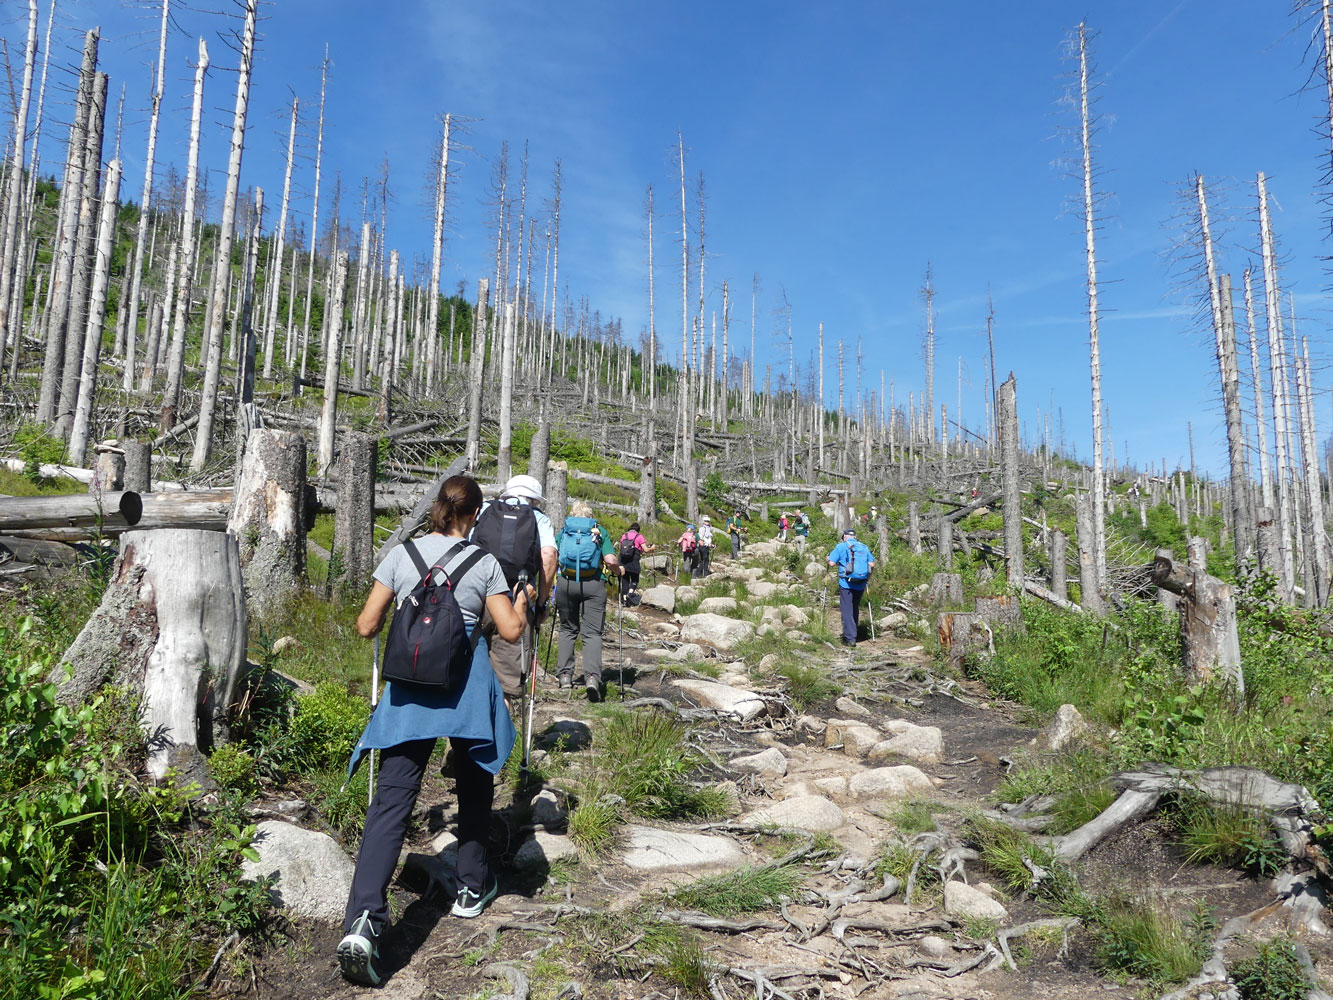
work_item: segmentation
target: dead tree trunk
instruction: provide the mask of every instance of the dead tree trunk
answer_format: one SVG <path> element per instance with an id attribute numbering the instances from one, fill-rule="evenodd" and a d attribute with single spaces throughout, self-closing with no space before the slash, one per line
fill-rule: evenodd
<path id="1" fill-rule="evenodd" d="M 222 363 L 222 332 L 229 281 L 231 257 L 252 64 L 258 0 L 247 0 L 226 184 L 218 241 L 212 296 L 212 317 L 206 331 L 207 357 L 201 403 L 200 416 L 190 468 L 197 472 L 205 466 L 211 454 L 213 421 L 216 410 Z"/>
<path id="2" fill-rule="evenodd" d="M 908 517 L 907 540 L 911 553 L 920 556 L 923 552 L 920 524 L 919 502 L 911 501 L 908 506 Z"/>
<path id="3" fill-rule="evenodd" d="M 513 394 L 517 347 L 516 310 L 514 303 L 505 303 L 503 319 L 501 350 L 501 375 L 499 425 L 499 437 L 497 449 L 497 479 L 503 483 L 511 476 L 512 463 Z"/>
<path id="4" fill-rule="evenodd" d="M 373 436 L 357 433 L 344 434 L 338 469 L 338 504 L 335 516 L 333 546 L 328 578 L 331 586 L 350 596 L 359 596 L 364 592 L 373 569 L 374 494 L 376 473 L 377 441 Z"/>
<path id="5" fill-rule="evenodd" d="M 255 607 L 276 610 L 300 587 L 305 577 L 306 553 L 306 438 L 296 433 L 257 428 L 248 435 L 226 530 L 238 539 L 240 563 L 248 593 Z"/>
<path id="6" fill-rule="evenodd" d="M 543 407 L 536 430 L 531 440 L 528 470 L 528 474 L 537 480 L 545 496 L 545 491 L 550 448 L 551 425 L 547 410 Z"/>
<path id="7" fill-rule="evenodd" d="M 1208 574 L 1202 565 L 1202 539 L 1191 539 L 1191 564 L 1184 565 L 1158 553 L 1153 566 L 1153 578 L 1155 585 L 1180 596 L 1180 625 L 1183 665 L 1191 682 L 1209 682 L 1217 673 L 1240 697 L 1244 692 L 1234 594 L 1230 585 Z"/>
<path id="8" fill-rule="evenodd" d="M 486 332 L 489 308 L 489 278 L 481 278 L 478 282 L 477 300 L 474 308 L 469 360 L 469 391 L 467 440 L 465 452 L 468 471 L 475 475 L 480 461 L 480 452 L 482 413 L 483 374 L 485 355 Z"/>
<path id="9" fill-rule="evenodd" d="M 647 454 L 642 458 L 638 503 L 638 518 L 642 527 L 655 523 L 657 506 L 656 499 L 656 442 L 648 444 Z"/>
<path id="10" fill-rule="evenodd" d="M 144 493 L 151 491 L 151 445 L 144 441 L 122 441 L 125 457 L 124 489 Z"/>
<path id="11" fill-rule="evenodd" d="M 963 600 L 962 580 L 961 574 L 953 573 L 937 573 L 933 576 L 927 592 L 927 602 L 934 604 L 961 604 Z"/>
<path id="12" fill-rule="evenodd" d="M 325 314 L 330 325 L 330 329 L 325 360 L 325 374 L 318 443 L 318 467 L 321 475 L 326 474 L 333 462 L 336 411 L 341 354 L 341 342 L 344 289 L 348 262 L 346 252 L 341 252 L 337 256 L 330 279 L 331 291 Z"/>
<path id="13" fill-rule="evenodd" d="M 1007 381 L 1000 386 L 997 396 L 997 412 L 1000 435 L 1003 478 L 1003 513 L 1007 577 L 1010 588 L 1021 589 L 1025 578 L 1023 551 L 1021 494 L 1019 467 L 1019 434 L 1016 398 L 1016 383 L 1012 372 Z"/>
<path id="14" fill-rule="evenodd" d="M 1062 600 L 1068 600 L 1067 585 L 1067 570 L 1066 566 L 1067 552 L 1067 538 L 1063 532 L 1057 530 L 1052 533 L 1050 553 L 1051 564 L 1050 581 L 1051 591 Z"/>
<path id="15" fill-rule="evenodd" d="M 563 528 L 567 512 L 567 465 L 563 462 L 553 462 L 549 464 L 547 480 L 547 503 L 546 512 L 552 523 L 554 530 L 558 533 Z"/>
<path id="16" fill-rule="evenodd" d="M 108 682 L 142 695 L 141 724 L 150 737 L 149 772 L 159 780 L 173 767 L 182 783 L 207 777 L 199 753 L 227 741 L 226 721 L 247 649 L 247 621 L 237 539 L 227 533 L 178 529 L 126 533 L 110 584 L 100 604 L 54 671 L 61 678 L 66 666 L 73 672 L 61 685 L 61 698 L 71 704 L 81 703 Z"/>
<path id="17" fill-rule="evenodd" d="M 1081 606 L 1090 614 L 1101 617 L 1105 612 L 1101 591 L 1096 578 L 1095 547 L 1096 543 L 1093 511 L 1095 499 L 1085 491 L 1076 496 L 1077 538 L 1079 559 Z"/>

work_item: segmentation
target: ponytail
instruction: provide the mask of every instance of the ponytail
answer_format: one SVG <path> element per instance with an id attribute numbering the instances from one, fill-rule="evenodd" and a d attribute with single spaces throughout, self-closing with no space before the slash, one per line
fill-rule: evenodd
<path id="1" fill-rule="evenodd" d="M 468 476 L 458 475 L 449 478 L 443 483 L 428 515 L 430 530 L 444 535 L 460 526 L 467 517 L 476 513 L 482 503 L 482 492 L 476 481 Z"/>

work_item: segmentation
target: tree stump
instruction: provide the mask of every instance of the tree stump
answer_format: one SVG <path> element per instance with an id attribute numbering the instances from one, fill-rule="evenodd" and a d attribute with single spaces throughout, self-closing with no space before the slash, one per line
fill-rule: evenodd
<path id="1" fill-rule="evenodd" d="M 889 557 L 890 539 L 887 516 L 882 513 L 877 516 L 875 525 L 878 538 L 878 558 L 882 563 L 886 563 Z"/>
<path id="2" fill-rule="evenodd" d="M 371 436 L 358 433 L 347 433 L 344 437 L 338 465 L 338 502 L 335 514 L 334 534 L 329 581 L 341 591 L 355 595 L 363 591 L 373 570 L 374 487 L 376 475 L 377 441 Z"/>
<path id="3" fill-rule="evenodd" d="M 1202 567 L 1182 564 L 1159 551 L 1153 566 L 1153 579 L 1157 586 L 1179 596 L 1183 668 L 1192 682 L 1208 682 L 1219 674 L 1238 696 L 1245 692 L 1238 636 L 1234 593 L 1230 585 L 1208 574 Z"/>
<path id="4" fill-rule="evenodd" d="M 237 538 L 245 586 L 256 608 L 278 608 L 303 583 L 306 565 L 306 440 L 298 433 L 258 428 L 249 434 L 226 530 Z"/>
<path id="5" fill-rule="evenodd" d="M 963 594 L 961 574 L 941 572 L 934 574 L 927 592 L 927 599 L 934 604 L 961 604 L 963 600 Z"/>
<path id="6" fill-rule="evenodd" d="M 538 426 L 532 437 L 528 468 L 528 474 L 538 481 L 542 488 L 543 495 L 545 495 L 550 447 L 551 428 L 549 419 L 543 406 L 539 421 Z"/>
<path id="7" fill-rule="evenodd" d="M 1011 594 L 998 595 L 1000 596 L 977 599 L 975 611 L 979 619 L 991 626 L 993 630 L 1023 630 L 1024 624 L 1021 605 L 1017 595 Z"/>
<path id="8" fill-rule="evenodd" d="M 949 570 L 953 568 L 953 522 L 946 518 L 940 518 L 936 523 L 937 554 L 939 563 L 944 569 Z"/>
<path id="9" fill-rule="evenodd" d="M 126 489 L 124 485 L 126 460 L 124 451 L 116 441 L 105 441 L 95 447 L 95 481 L 102 491 L 118 491 Z"/>
<path id="10" fill-rule="evenodd" d="M 126 532 L 110 583 L 99 606 L 64 655 L 52 678 L 60 684 L 60 698 L 68 704 L 82 703 L 108 682 L 142 696 L 141 723 L 150 740 L 148 770 L 159 781 L 173 766 L 184 781 L 207 779 L 200 753 L 227 741 L 226 721 L 247 650 L 247 624 L 239 548 L 235 537 L 221 532 L 187 529 Z M 72 672 L 65 680 L 64 667 Z"/>
<path id="11" fill-rule="evenodd" d="M 1060 600 L 1067 600 L 1068 596 L 1067 587 L 1067 538 L 1062 531 L 1056 530 L 1051 533 L 1050 544 L 1050 589 Z"/>
<path id="12" fill-rule="evenodd" d="M 1079 553 L 1081 605 L 1086 612 L 1097 617 L 1103 616 L 1105 612 L 1101 589 L 1096 576 L 1094 553 L 1094 540 L 1092 498 L 1088 493 L 1081 493 L 1076 496 L 1077 541 Z"/>
<path id="13" fill-rule="evenodd" d="M 970 612 L 941 612 L 937 618 L 937 633 L 941 646 L 946 650 L 949 663 L 957 668 L 968 655 L 982 660 L 989 659 L 994 653 L 993 630 L 978 614 Z"/>
<path id="14" fill-rule="evenodd" d="M 140 493 L 151 493 L 151 443 L 143 441 L 125 441 L 122 446 L 125 454 L 124 481 L 124 489 Z"/>
<path id="15" fill-rule="evenodd" d="M 911 501 L 908 506 L 908 517 L 907 540 L 909 548 L 913 555 L 921 555 L 923 551 L 920 524 L 919 502 Z"/>
<path id="16" fill-rule="evenodd" d="M 650 443 L 642 460 L 637 510 L 639 523 L 644 526 L 656 523 L 656 443 Z"/>
<path id="17" fill-rule="evenodd" d="M 567 513 L 567 464 L 563 462 L 548 462 L 546 511 L 557 535 L 563 527 Z"/>

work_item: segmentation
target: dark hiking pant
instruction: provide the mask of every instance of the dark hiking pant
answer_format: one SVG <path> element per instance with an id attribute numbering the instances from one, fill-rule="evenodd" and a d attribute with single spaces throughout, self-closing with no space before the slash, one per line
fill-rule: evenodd
<path id="1" fill-rule="evenodd" d="M 711 546 L 702 546 L 697 547 L 696 551 L 697 569 L 697 575 L 704 577 L 708 576 L 710 572 L 711 552 Z"/>
<path id="2" fill-rule="evenodd" d="M 390 922 L 386 891 L 397 865 L 407 827 L 436 739 L 410 741 L 381 751 L 375 796 L 367 814 L 361 847 L 358 853 L 345 919 L 345 934 L 364 910 L 369 912 L 373 926 L 380 931 Z M 476 741 L 451 737 L 458 801 L 458 882 L 480 895 L 489 875 L 486 856 L 494 788 L 494 776 L 472 760 L 469 751 Z"/>
<path id="3" fill-rule="evenodd" d="M 853 589 L 839 586 L 839 592 L 843 634 L 843 640 L 850 642 L 855 642 L 857 638 L 857 626 L 861 602 L 864 595 L 864 589 Z"/>
<path id="4" fill-rule="evenodd" d="M 741 550 L 741 536 L 735 532 L 731 532 L 730 536 L 732 551 L 732 559 L 740 558 Z"/>
<path id="5" fill-rule="evenodd" d="M 557 586 L 556 597 L 560 628 L 557 674 L 573 676 L 575 664 L 575 642 L 581 635 L 583 642 L 583 665 L 586 683 L 600 683 L 602 676 L 602 637 L 604 629 L 607 600 L 607 585 L 600 579 L 585 581 L 560 579 Z"/>

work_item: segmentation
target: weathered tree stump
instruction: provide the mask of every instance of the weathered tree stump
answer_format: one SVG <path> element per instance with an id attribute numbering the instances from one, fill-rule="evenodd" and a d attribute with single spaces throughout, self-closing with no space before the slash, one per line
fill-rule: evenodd
<path id="1" fill-rule="evenodd" d="M 124 491 L 125 466 L 126 462 L 124 450 L 114 441 L 105 441 L 94 448 L 96 456 L 94 465 L 96 485 L 102 490 L 109 491 Z"/>
<path id="2" fill-rule="evenodd" d="M 1056 530 L 1052 532 L 1050 543 L 1050 575 L 1049 579 L 1051 592 L 1061 600 L 1067 600 L 1068 596 L 1067 585 L 1067 538 L 1063 532 Z"/>
<path id="3" fill-rule="evenodd" d="M 1024 626 L 1021 605 L 1017 595 L 1006 594 L 993 597 L 977 598 L 975 610 L 978 618 L 991 626 L 993 630 L 1021 630 Z"/>
<path id="4" fill-rule="evenodd" d="M 123 480 L 125 489 L 141 493 L 151 492 L 151 443 L 144 441 L 124 441 L 122 445 L 125 455 L 124 476 Z"/>
<path id="5" fill-rule="evenodd" d="M 656 443 L 650 443 L 642 460 L 638 501 L 638 521 L 645 526 L 656 522 Z"/>
<path id="6" fill-rule="evenodd" d="M 953 569 L 953 521 L 946 518 L 940 518 L 936 523 L 936 531 L 937 553 L 940 566 L 947 570 Z"/>
<path id="7" fill-rule="evenodd" d="M 1095 549 L 1093 523 L 1092 498 L 1088 493 L 1079 493 L 1076 498 L 1077 538 L 1080 573 L 1080 602 L 1083 609 L 1090 614 L 1099 617 L 1104 616 L 1105 610 L 1101 589 L 1096 574 L 1094 553 Z"/>
<path id="8" fill-rule="evenodd" d="M 1220 674 L 1239 696 L 1245 692 L 1238 636 L 1234 593 L 1230 585 L 1210 575 L 1200 566 L 1184 565 L 1159 552 L 1153 564 L 1153 579 L 1157 586 L 1180 596 L 1180 628 L 1183 667 L 1192 682 L 1207 682 Z"/>
<path id="9" fill-rule="evenodd" d="M 937 634 L 941 645 L 947 653 L 949 663 L 957 668 L 967 656 L 985 660 L 994 654 L 993 629 L 981 616 L 973 612 L 941 612 L 937 618 Z"/>
<path id="10" fill-rule="evenodd" d="M 557 534 L 562 529 L 567 515 L 567 464 L 563 462 L 549 462 L 548 466 L 546 499 L 546 511 Z"/>
<path id="11" fill-rule="evenodd" d="M 920 522 L 919 502 L 911 501 L 908 506 L 908 516 L 907 539 L 909 548 L 913 555 L 921 555 L 923 551 Z"/>
<path id="12" fill-rule="evenodd" d="M 934 604 L 961 604 L 963 600 L 963 594 L 961 574 L 941 572 L 934 574 L 927 592 L 927 600 Z"/>
<path id="13" fill-rule="evenodd" d="M 539 482 L 542 488 L 543 495 L 545 495 L 550 446 L 551 428 L 545 407 L 542 407 L 537 428 L 532 437 L 527 473 Z"/>
<path id="14" fill-rule="evenodd" d="M 239 548 L 235 537 L 222 532 L 182 529 L 129 532 L 122 536 L 120 554 L 104 597 L 53 673 L 65 703 L 80 704 L 108 682 L 142 696 L 141 722 L 150 740 L 148 771 L 160 781 L 173 766 L 184 781 L 206 779 L 200 752 L 227 741 L 226 721 L 247 649 L 247 624 Z M 64 680 L 66 665 L 72 673 Z"/>
<path id="15" fill-rule="evenodd" d="M 361 433 L 349 433 L 344 436 L 338 464 L 338 503 L 335 514 L 332 556 L 337 565 L 330 564 L 329 581 L 341 591 L 355 596 L 363 591 L 373 570 L 374 493 L 376 473 L 377 443 L 375 438 Z"/>
<path id="16" fill-rule="evenodd" d="M 241 564 L 247 591 L 255 607 L 276 609 L 303 584 L 306 564 L 306 440 L 297 433 L 257 428 L 248 438 L 226 530 L 238 539 Z"/>
<path id="17" fill-rule="evenodd" d="M 889 556 L 890 542 L 890 534 L 886 514 L 881 513 L 877 516 L 875 526 L 878 538 L 878 558 L 882 563 L 886 563 Z"/>

